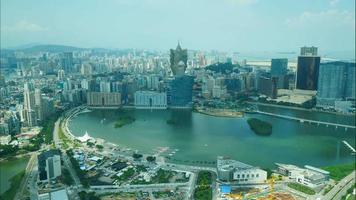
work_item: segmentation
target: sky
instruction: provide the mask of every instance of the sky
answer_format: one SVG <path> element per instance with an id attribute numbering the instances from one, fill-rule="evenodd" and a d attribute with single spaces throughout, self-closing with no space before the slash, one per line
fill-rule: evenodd
<path id="1" fill-rule="evenodd" d="M 301 46 L 316 46 L 325 51 L 355 51 L 355 0 L 24 0 L 1 0 L 1 48 L 15 47 L 28 44 L 58 44 L 82 47 L 128 48 L 166 50 L 175 46 L 179 40 L 184 48 L 199 50 L 246 51 L 298 51 Z"/>

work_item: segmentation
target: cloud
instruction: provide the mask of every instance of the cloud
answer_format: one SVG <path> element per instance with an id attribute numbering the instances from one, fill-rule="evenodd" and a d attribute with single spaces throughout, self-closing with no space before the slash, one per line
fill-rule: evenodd
<path id="1" fill-rule="evenodd" d="M 330 0 L 329 4 L 332 6 L 334 6 L 339 3 L 340 0 Z"/>
<path id="2" fill-rule="evenodd" d="M 316 12 L 304 12 L 299 16 L 295 18 L 289 18 L 285 20 L 285 24 L 290 27 L 296 28 L 317 26 L 315 27 L 326 26 L 332 27 L 337 26 L 343 26 L 345 25 L 350 27 L 354 27 L 355 25 L 355 13 L 349 12 L 350 11 L 330 10 L 326 10 L 328 11 Z"/>
<path id="3" fill-rule="evenodd" d="M 0 28 L 4 31 L 11 32 L 40 32 L 49 30 L 49 28 L 41 26 L 41 25 L 34 23 L 32 23 L 26 20 L 21 20 L 11 26 L 5 26 L 2 28 Z"/>

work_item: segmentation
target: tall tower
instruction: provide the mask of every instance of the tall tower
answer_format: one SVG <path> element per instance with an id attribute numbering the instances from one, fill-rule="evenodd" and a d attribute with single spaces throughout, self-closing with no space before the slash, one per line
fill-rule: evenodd
<path id="1" fill-rule="evenodd" d="M 177 76 L 184 75 L 185 71 L 187 67 L 187 60 L 188 56 L 187 53 L 187 49 L 182 49 L 179 42 L 175 50 L 174 49 L 170 49 L 170 66 L 174 76 Z"/>
<path id="2" fill-rule="evenodd" d="M 306 90 L 311 90 L 316 91 L 318 87 L 318 76 L 319 74 L 320 56 L 315 55 L 317 54 L 317 48 L 315 47 L 302 47 L 301 50 L 301 54 L 298 58 L 297 70 L 296 83 L 296 87 L 297 89 Z"/>
<path id="3" fill-rule="evenodd" d="M 64 52 L 61 59 L 61 64 L 62 68 L 66 73 L 74 71 L 73 70 L 73 52 Z"/>
<path id="4" fill-rule="evenodd" d="M 37 124 L 37 119 L 35 110 L 36 106 L 36 101 L 34 89 L 33 85 L 30 83 L 25 83 L 24 88 L 24 108 L 23 112 L 25 120 L 28 126 L 36 126 Z"/>

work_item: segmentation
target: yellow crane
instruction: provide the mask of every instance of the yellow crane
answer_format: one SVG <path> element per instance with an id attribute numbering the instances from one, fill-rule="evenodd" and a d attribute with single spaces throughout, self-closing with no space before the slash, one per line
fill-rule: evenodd
<path id="1" fill-rule="evenodd" d="M 274 194 L 274 188 L 275 180 L 276 180 L 274 176 L 270 176 L 272 177 L 268 179 L 267 182 L 269 185 L 269 193 L 267 199 L 270 200 L 274 200 L 275 198 L 273 192 Z"/>

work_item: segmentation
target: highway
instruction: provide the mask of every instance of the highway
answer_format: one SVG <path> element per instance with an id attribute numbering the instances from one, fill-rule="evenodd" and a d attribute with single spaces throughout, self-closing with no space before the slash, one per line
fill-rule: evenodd
<path id="1" fill-rule="evenodd" d="M 276 117 L 283 118 L 287 119 L 294 120 L 301 122 L 306 122 L 318 124 L 322 124 L 328 126 L 342 127 L 345 128 L 356 129 L 356 126 L 347 125 L 343 124 L 339 124 L 330 122 L 326 122 L 313 120 L 301 118 L 288 116 L 286 115 L 281 115 L 273 113 L 266 112 L 260 111 L 256 111 L 257 113 L 271 116 Z"/>
<path id="2" fill-rule="evenodd" d="M 346 194 L 346 190 L 350 188 L 355 181 L 355 171 L 354 171 L 351 173 L 340 181 L 338 181 L 340 182 L 331 189 L 322 199 L 325 200 L 340 200 L 342 196 Z"/>
<path id="3" fill-rule="evenodd" d="M 65 151 L 63 151 L 62 154 L 63 164 L 64 162 L 65 166 L 68 170 L 77 187 L 81 187 L 82 186 L 80 181 L 74 170 L 72 165 Z M 56 148 L 59 148 L 60 150 L 60 142 L 58 133 L 59 129 L 60 119 L 58 119 L 55 123 L 54 129 L 53 132 L 53 138 Z"/>
<path id="4" fill-rule="evenodd" d="M 99 186 L 90 186 L 91 191 L 92 190 L 96 190 L 94 191 L 99 194 L 106 193 L 128 192 L 135 192 L 140 191 L 144 192 L 161 191 L 174 190 L 178 187 L 182 187 L 184 188 L 188 187 L 188 183 L 162 183 L 160 184 L 138 185 L 125 185 L 119 186 L 115 185 Z"/>
<path id="5" fill-rule="evenodd" d="M 28 182 L 30 178 L 30 175 L 33 174 L 33 171 L 36 164 L 37 158 L 37 152 L 36 152 L 32 154 L 27 166 L 25 170 L 25 174 L 20 184 L 19 189 L 18 189 L 14 199 L 22 199 Z"/>

